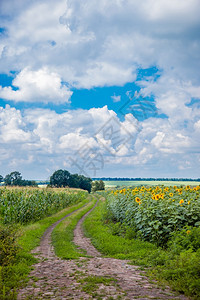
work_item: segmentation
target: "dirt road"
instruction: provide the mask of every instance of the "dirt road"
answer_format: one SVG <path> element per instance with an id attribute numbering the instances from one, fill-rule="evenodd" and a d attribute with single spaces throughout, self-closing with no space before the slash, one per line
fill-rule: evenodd
<path id="1" fill-rule="evenodd" d="M 82 229 L 82 223 L 88 212 L 78 223 L 74 232 L 74 243 L 87 252 L 90 257 L 81 257 L 76 260 L 63 260 L 56 257 L 51 242 L 51 234 L 56 225 L 64 219 L 57 222 L 48 228 L 41 240 L 40 246 L 34 250 L 38 255 L 39 262 L 34 265 L 34 269 L 31 273 L 29 282 L 27 286 L 19 291 L 17 300 L 26 299 L 77 299 L 138 299 L 142 300 L 157 299 L 180 299 L 184 300 L 189 299 L 182 295 L 176 295 L 167 287 L 164 289 L 158 288 L 155 283 L 150 283 L 144 272 L 142 274 L 137 266 L 129 265 L 128 261 L 104 257 L 94 248 L 89 239 L 84 236 Z M 69 216 L 68 214 L 65 218 Z"/>

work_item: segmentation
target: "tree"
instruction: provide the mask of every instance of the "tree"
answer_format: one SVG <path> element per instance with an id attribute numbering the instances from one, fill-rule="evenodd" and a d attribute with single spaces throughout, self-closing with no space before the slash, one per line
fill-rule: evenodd
<path id="1" fill-rule="evenodd" d="M 97 180 L 93 182 L 92 185 L 92 191 L 94 192 L 100 190 L 105 190 L 105 185 L 103 181 L 102 180 L 98 181 Z"/>
<path id="2" fill-rule="evenodd" d="M 29 186 L 38 187 L 37 183 L 35 182 L 37 181 L 31 180 L 24 180 L 24 179 L 20 181 L 19 186 Z"/>
<path id="3" fill-rule="evenodd" d="M 75 174 L 71 174 L 66 170 L 60 170 L 62 169 L 55 171 L 51 177 L 50 178 L 50 186 L 57 187 L 64 187 L 68 186 L 69 187 L 80 188 L 86 190 L 90 193 L 91 191 L 92 183 L 92 179 L 84 176 L 82 175 Z"/>
<path id="4" fill-rule="evenodd" d="M 90 193 L 92 188 L 92 179 L 88 177 L 82 176 L 84 175 L 79 175 L 79 188 L 86 190 Z"/>
<path id="5" fill-rule="evenodd" d="M 21 173 L 17 171 L 13 171 L 15 172 L 11 172 L 10 174 L 6 175 L 4 179 L 5 185 L 12 185 L 16 186 L 17 185 L 22 185 L 20 184 L 22 180 L 22 178 Z"/>
<path id="6" fill-rule="evenodd" d="M 30 180 L 26 180 L 22 179 L 21 173 L 17 171 L 15 171 L 5 176 L 4 181 L 5 185 L 8 186 L 37 186 L 37 183 L 34 181 Z"/>
<path id="7" fill-rule="evenodd" d="M 66 170 L 60 170 L 62 169 L 55 171 L 51 177 L 50 178 L 50 184 L 51 186 L 60 187 L 64 187 L 69 186 L 70 182 L 70 173 Z"/>
<path id="8" fill-rule="evenodd" d="M 0 183 L 3 182 L 3 177 L 4 176 L 0 175 Z"/>
<path id="9" fill-rule="evenodd" d="M 80 176 L 77 174 L 71 174 L 69 181 L 69 186 L 75 188 L 79 188 L 80 182 Z"/>
<path id="10" fill-rule="evenodd" d="M 99 190 L 105 190 L 105 184 L 101 179 L 99 182 Z"/>

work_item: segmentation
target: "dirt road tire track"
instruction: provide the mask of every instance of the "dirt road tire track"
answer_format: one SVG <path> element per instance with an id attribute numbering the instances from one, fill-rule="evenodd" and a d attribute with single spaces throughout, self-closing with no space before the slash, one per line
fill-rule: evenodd
<path id="1" fill-rule="evenodd" d="M 33 250 L 38 253 L 36 256 L 40 261 L 34 265 L 34 269 L 30 275 L 30 280 L 27 286 L 19 291 L 17 300 L 26 299 L 58 299 L 62 300 L 75 299 L 135 299 L 145 300 L 154 299 L 180 299 L 184 300 L 189 299 L 182 295 L 175 296 L 173 292 L 168 287 L 164 290 L 157 288 L 155 284 L 150 284 L 147 277 L 143 275 L 137 266 L 129 265 L 127 261 L 104 257 L 94 248 L 89 239 L 84 236 L 82 229 L 82 224 L 85 218 L 95 207 L 97 202 L 94 207 L 81 218 L 76 227 L 74 233 L 74 243 L 83 249 L 85 249 L 90 257 L 81 257 L 77 260 L 63 260 L 56 257 L 51 242 L 51 234 L 56 225 L 74 213 L 75 211 L 69 214 L 49 227 L 43 236 L 41 240 L 40 246 Z M 118 283 L 112 282 L 108 284 L 101 283 L 97 285 L 95 291 L 91 288 L 87 290 L 87 282 L 88 278 L 101 278 L 101 276 L 104 278 L 115 278 Z"/>

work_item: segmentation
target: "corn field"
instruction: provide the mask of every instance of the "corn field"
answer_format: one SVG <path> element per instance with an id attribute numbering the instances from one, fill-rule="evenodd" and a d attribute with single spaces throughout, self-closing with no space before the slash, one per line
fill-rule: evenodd
<path id="1" fill-rule="evenodd" d="M 79 202 L 82 201 L 87 194 L 87 192 L 77 190 L 61 189 L 52 189 L 30 188 L 5 188 L 0 188 L 0 223 L 9 224 L 16 223 L 25 224 L 37 221 L 45 217 L 53 214 L 62 209 Z"/>

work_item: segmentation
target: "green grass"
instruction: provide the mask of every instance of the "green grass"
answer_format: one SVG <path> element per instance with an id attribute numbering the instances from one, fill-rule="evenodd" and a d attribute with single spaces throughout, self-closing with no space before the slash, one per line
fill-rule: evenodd
<path id="1" fill-rule="evenodd" d="M 169 284 L 175 290 L 185 294 L 193 299 L 200 299 L 200 249 L 196 252 L 191 249 L 187 249 L 181 248 L 180 243 L 181 237 L 175 237 L 170 247 L 166 250 L 158 247 L 154 244 L 131 238 L 130 232 L 119 237 L 120 232 L 116 230 L 115 225 L 109 222 L 106 224 L 103 217 L 104 209 L 104 203 L 100 202 L 96 209 L 86 218 L 83 225 L 85 234 L 91 238 L 93 244 L 100 252 L 106 256 L 122 259 L 127 259 L 131 260 L 132 264 L 148 267 L 147 274 L 153 278 L 158 280 L 163 284 Z"/>
<path id="2" fill-rule="evenodd" d="M 111 284 L 116 283 L 117 280 L 115 278 L 100 276 L 96 276 L 92 275 L 90 276 L 89 276 L 79 279 L 78 282 L 81 283 L 81 287 L 82 291 L 83 291 L 91 295 L 94 295 L 94 293 L 98 288 L 100 284 L 106 285 L 107 286 Z"/>
<path id="3" fill-rule="evenodd" d="M 21 227 L 21 236 L 18 241 L 21 248 L 16 257 L 15 262 L 7 266 L 1 267 L 0 265 L 0 299 L 16 299 L 16 289 L 24 285 L 28 279 L 27 277 L 31 270 L 31 265 L 37 261 L 30 252 L 33 249 L 38 246 L 41 238 L 46 229 L 61 218 L 88 203 L 90 199 L 87 197 L 81 202 L 77 204 L 62 210 L 54 215 L 50 217 L 45 218 L 35 223 L 25 226 Z"/>
<path id="4" fill-rule="evenodd" d="M 77 271 L 75 271 L 72 276 L 74 276 L 75 280 L 82 285 L 79 286 L 78 284 L 77 288 L 80 289 L 80 287 L 82 291 L 86 293 L 92 297 L 92 299 L 94 298 L 98 300 L 104 299 L 107 295 L 106 292 L 106 290 L 102 289 L 102 285 L 107 286 L 114 286 L 118 287 L 117 283 L 117 279 L 112 277 L 108 276 L 87 275 L 87 272 Z M 113 297 L 109 297 L 105 299 L 114 299 Z M 118 296 L 117 299 L 121 299 L 121 296 Z M 99 288 L 101 285 L 101 290 L 99 290 Z"/>
<path id="5" fill-rule="evenodd" d="M 42 220 L 32 224 L 22 227 L 22 235 L 20 239 L 19 240 L 19 245 L 26 251 L 30 251 L 39 245 L 40 239 L 42 235 L 43 235 L 47 228 L 66 215 L 72 212 L 77 209 L 81 208 L 84 205 L 89 202 L 89 198 L 85 198 L 83 201 L 77 204 L 70 207 L 68 207 L 57 213 L 52 216 L 45 218 Z"/>
<path id="6" fill-rule="evenodd" d="M 81 256 L 84 256 L 84 251 L 81 251 L 73 242 L 73 233 L 76 226 L 78 222 L 84 214 L 88 212 L 94 205 L 96 201 L 96 197 L 91 202 L 87 204 L 87 206 L 76 212 L 65 220 L 56 226 L 52 233 L 52 242 L 54 246 L 55 252 L 57 256 L 63 259 L 75 259 Z"/>
<path id="7" fill-rule="evenodd" d="M 182 186 L 188 185 L 195 186 L 200 184 L 197 180 L 197 182 L 193 181 L 104 181 L 106 189 L 107 188 L 124 187 L 138 186 L 145 185 L 143 186 L 147 185 L 150 186 L 157 185 L 172 186 L 177 185 L 175 186 L 184 185 Z"/>
<path id="8" fill-rule="evenodd" d="M 138 264 L 142 258 L 143 259 L 148 253 L 157 250 L 156 246 L 150 243 L 137 240 L 131 240 L 122 238 L 119 236 L 113 235 L 108 227 L 103 224 L 102 219 L 102 213 L 104 204 L 101 201 L 98 206 L 85 220 L 83 225 L 86 235 L 92 238 L 93 245 L 106 256 L 122 259 L 134 259 Z M 143 261 L 145 265 L 147 263 Z"/>

